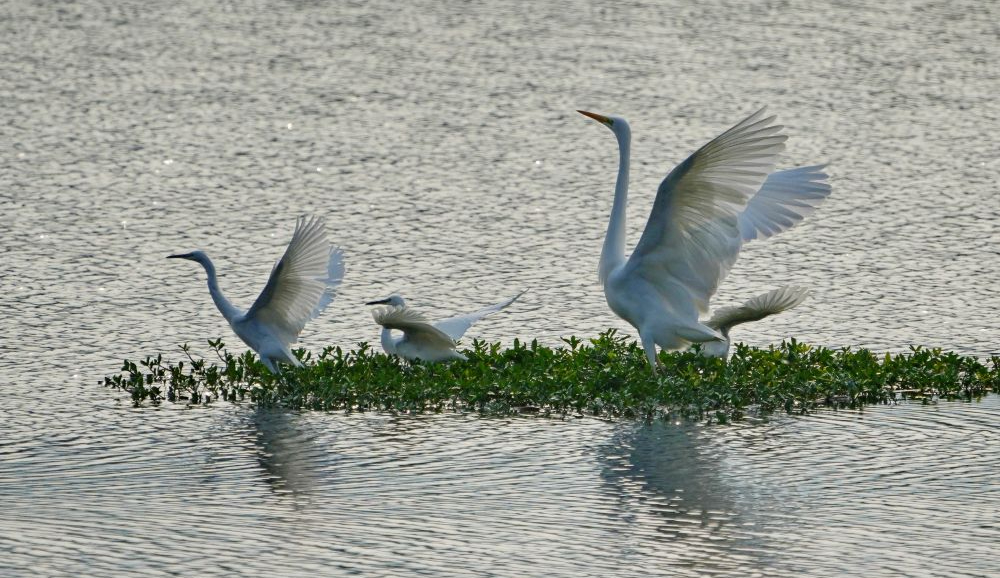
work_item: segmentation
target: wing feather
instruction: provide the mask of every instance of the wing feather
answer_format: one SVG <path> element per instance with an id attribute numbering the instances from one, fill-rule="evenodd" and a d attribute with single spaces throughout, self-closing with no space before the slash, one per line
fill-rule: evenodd
<path id="1" fill-rule="evenodd" d="M 830 184 L 826 182 L 828 176 L 823 170 L 826 165 L 815 165 L 772 173 L 749 202 L 745 210 L 740 214 L 738 219 L 741 237 L 744 242 L 756 239 L 764 239 L 787 230 L 800 222 L 814 211 L 831 193 Z"/>
<path id="2" fill-rule="evenodd" d="M 265 287 L 245 316 L 247 320 L 253 319 L 265 324 L 286 344 L 294 344 L 306 323 L 318 314 L 328 290 L 328 280 L 333 277 L 342 278 L 342 258 L 339 258 L 340 276 L 336 277 L 331 246 L 327 239 L 324 223 L 320 217 L 298 217 L 294 234 L 282 257 L 274 267 Z"/>
<path id="3" fill-rule="evenodd" d="M 741 305 L 717 309 L 712 317 L 705 324 L 711 328 L 726 332 L 735 325 L 758 320 L 788 310 L 802 303 L 809 296 L 809 290 L 803 287 L 787 286 L 761 294 L 750 299 Z"/>
<path id="4" fill-rule="evenodd" d="M 344 255 L 342 250 L 338 247 L 334 247 L 330 254 L 327 269 L 327 275 L 324 281 L 326 288 L 320 300 L 314 309 L 311 315 L 310 320 L 316 317 L 332 302 L 336 295 L 336 289 L 342 281 L 345 274 Z"/>
<path id="5" fill-rule="evenodd" d="M 774 124 L 775 116 L 765 116 L 765 109 L 761 109 L 706 144 L 671 171 L 661 184 L 644 232 L 626 265 L 626 273 L 647 278 L 662 292 L 679 284 L 686 289 L 697 311 L 707 311 L 708 301 L 737 258 L 741 242 L 738 220 L 749 200 L 758 191 L 773 169 L 787 137 L 781 133 L 782 126 Z"/>
<path id="6" fill-rule="evenodd" d="M 460 339 L 469 328 L 483 318 L 493 313 L 498 312 L 512 304 L 522 295 L 527 291 L 523 291 L 518 294 L 506 300 L 482 309 L 472 313 L 448 318 L 435 322 L 434 326 L 454 340 Z"/>
<path id="7" fill-rule="evenodd" d="M 447 334 L 430 323 L 422 314 L 408 307 L 384 306 L 373 309 L 372 314 L 375 322 L 386 328 L 403 331 L 406 341 L 419 345 L 424 345 L 432 348 L 455 349 L 455 343 Z"/>

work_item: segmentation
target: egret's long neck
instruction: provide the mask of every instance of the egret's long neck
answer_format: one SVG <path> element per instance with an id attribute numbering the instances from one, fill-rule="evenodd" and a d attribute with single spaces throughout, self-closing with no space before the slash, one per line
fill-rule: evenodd
<path id="1" fill-rule="evenodd" d="M 391 333 L 391 329 L 383 327 L 380 336 L 381 345 L 385 353 L 392 355 L 396 353 L 395 343 Z"/>
<path id="2" fill-rule="evenodd" d="M 610 216 L 609 224 L 599 263 L 599 277 L 602 284 L 606 284 L 608 278 L 612 271 L 625 263 L 626 214 L 629 174 L 630 146 L 630 131 L 626 125 L 622 130 L 615 131 L 619 146 L 620 158 L 614 198 Z"/>
<path id="3" fill-rule="evenodd" d="M 226 321 L 231 323 L 242 312 L 228 301 L 223 294 L 218 284 L 216 270 L 214 264 L 207 257 L 198 261 L 202 264 L 206 271 L 208 278 L 208 286 L 212 299 L 222 314 Z"/>

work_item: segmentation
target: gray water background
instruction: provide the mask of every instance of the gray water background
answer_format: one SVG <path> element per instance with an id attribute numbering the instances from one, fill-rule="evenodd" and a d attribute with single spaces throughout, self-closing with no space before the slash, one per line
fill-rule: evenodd
<path id="1" fill-rule="evenodd" d="M 16 576 L 146 575 L 725 576 L 989 576 L 998 573 L 997 397 L 974 403 L 883 407 L 720 427 L 685 424 L 262 412 L 232 406 L 139 408 L 96 384 L 124 359 L 176 350 L 184 341 L 206 355 L 205 339 L 219 337 L 241 349 L 210 301 L 197 265 L 163 259 L 168 254 L 202 247 L 215 258 L 229 299 L 249 306 L 287 242 L 297 214 L 319 213 L 347 255 L 348 274 L 336 301 L 301 337 L 308 349 L 377 340 L 364 302 L 397 290 L 430 315 L 464 312 L 529 288 L 519 304 L 476 327 L 470 337 L 509 342 L 516 336 L 558 345 L 560 336 L 590 336 L 611 326 L 635 334 L 608 311 L 595 275 L 612 195 L 617 156 L 613 135 L 573 109 L 624 115 L 634 126 L 630 240 L 637 240 L 660 178 L 695 148 L 762 105 L 779 115 L 790 137 L 783 167 L 829 161 L 834 193 L 817 214 L 788 234 L 747 245 L 715 301 L 726 305 L 783 284 L 808 284 L 815 295 L 796 310 L 734 332 L 736 339 L 760 346 L 792 336 L 810 343 L 902 352 L 915 343 L 983 356 L 1000 352 L 997 176 L 1000 171 L 1000 11 L 992 2 L 819 3 L 633 2 L 32 2 L 0 3 L 0 323 L 0 502 L 0 574 Z"/>

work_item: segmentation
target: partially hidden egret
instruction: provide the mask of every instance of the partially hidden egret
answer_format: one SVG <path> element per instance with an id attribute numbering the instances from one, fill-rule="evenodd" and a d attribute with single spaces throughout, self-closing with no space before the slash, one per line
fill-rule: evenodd
<path id="1" fill-rule="evenodd" d="M 435 362 L 456 359 L 465 360 L 466 356 L 456 350 L 456 343 L 472 325 L 489 315 L 500 311 L 515 302 L 525 291 L 513 297 L 475 312 L 432 322 L 417 311 L 407 306 L 403 297 L 398 294 L 391 295 L 387 298 L 366 303 L 366 305 L 385 305 L 372 310 L 373 318 L 382 328 L 380 339 L 383 350 L 389 355 L 397 355 L 410 361 L 418 359 L 427 362 Z M 392 330 L 398 330 L 404 334 L 400 337 L 393 337 Z"/>
<path id="2" fill-rule="evenodd" d="M 300 367 L 302 365 L 291 351 L 306 323 L 320 314 L 333 301 L 335 289 L 344 277 L 343 252 L 328 241 L 323 220 L 316 217 L 299 217 L 291 240 L 281 259 L 276 263 L 264 288 L 249 310 L 243 312 L 225 298 L 218 284 L 215 266 L 203 251 L 172 255 L 168 257 L 192 260 L 201 264 L 208 275 L 208 287 L 213 301 L 236 335 L 259 355 L 262 363 L 273 373 L 279 372 L 277 363 L 281 362 Z"/>
<path id="3" fill-rule="evenodd" d="M 743 242 L 774 235 L 797 224 L 831 193 L 822 165 L 773 172 L 779 155 L 784 149 L 785 136 L 763 108 L 697 150 L 668 174 L 660 185 L 646 226 L 630 258 L 625 258 L 626 220 L 630 149 L 630 126 L 624 118 L 578 111 L 610 128 L 618 140 L 620 161 L 610 220 L 599 263 L 599 277 L 611 310 L 638 330 L 641 343 L 654 372 L 657 365 L 656 346 L 667 350 L 684 348 L 690 344 L 725 340 L 718 330 L 700 322 L 699 315 L 707 312 L 709 300 L 736 260 Z"/>
<path id="4" fill-rule="evenodd" d="M 719 332 L 725 339 L 702 343 L 700 351 L 702 355 L 727 359 L 731 342 L 730 331 L 734 326 L 745 323 L 760 320 L 772 315 L 791 309 L 803 302 L 809 296 L 809 290 L 803 287 L 785 286 L 756 296 L 748 300 L 741 305 L 720 308 L 715 311 L 705 325 Z"/>

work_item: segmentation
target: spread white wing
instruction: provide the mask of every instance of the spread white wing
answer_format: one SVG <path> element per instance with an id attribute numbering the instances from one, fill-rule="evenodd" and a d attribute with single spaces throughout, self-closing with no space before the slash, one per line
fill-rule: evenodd
<path id="1" fill-rule="evenodd" d="M 334 247 L 330 254 L 327 267 L 327 275 L 324 281 L 326 288 L 319 302 L 313 311 L 310 319 L 317 317 L 335 298 L 337 288 L 342 281 L 345 274 L 344 255 L 342 250 L 338 247 Z"/>
<path id="2" fill-rule="evenodd" d="M 709 300 L 737 257 L 741 243 L 738 221 L 749 200 L 760 188 L 774 168 L 787 136 L 779 133 L 782 127 L 774 124 L 775 116 L 765 117 L 765 110 L 761 109 L 705 145 L 672 170 L 660 185 L 648 222 L 634 251 L 626 263 L 625 274 L 647 278 L 657 290 L 667 292 L 672 287 L 683 286 L 697 310 L 706 312 Z M 663 297 L 672 301 L 684 297 L 672 293 Z"/>
<path id="3" fill-rule="evenodd" d="M 373 310 L 372 314 L 375 322 L 386 328 L 403 331 L 405 341 L 415 346 L 433 349 L 455 349 L 455 343 L 448 335 L 430 323 L 422 314 L 408 307 L 384 306 Z"/>
<path id="4" fill-rule="evenodd" d="M 491 314 L 502 310 L 510 305 L 526 292 L 526 290 L 504 301 L 469 314 L 457 316 L 440 320 L 434 323 L 435 327 L 449 336 L 453 340 L 459 340 L 469 328 L 483 318 Z"/>
<path id="5" fill-rule="evenodd" d="M 789 229 L 797 224 L 816 209 L 831 194 L 831 186 L 826 182 L 828 175 L 823 171 L 825 164 L 775 172 L 770 174 L 760 189 L 751 199 L 746 208 L 739 216 L 738 221 L 742 240 L 764 239 Z"/>
<path id="6" fill-rule="evenodd" d="M 317 315 L 332 298 L 328 284 L 331 278 L 338 284 L 343 275 L 343 260 L 339 251 L 333 252 L 327 237 L 322 219 L 314 217 L 299 217 L 294 234 L 284 254 L 274 267 L 265 287 L 245 316 L 245 320 L 256 320 L 268 326 L 278 338 L 287 344 L 295 343 L 306 323 Z"/>
<path id="7" fill-rule="evenodd" d="M 785 311 L 798 305 L 808 297 L 810 291 L 804 287 L 789 286 L 773 290 L 750 299 L 740 306 L 727 307 L 718 309 L 711 318 L 705 324 L 714 329 L 727 331 L 732 327 L 739 324 L 759 320 L 771 315 Z"/>

